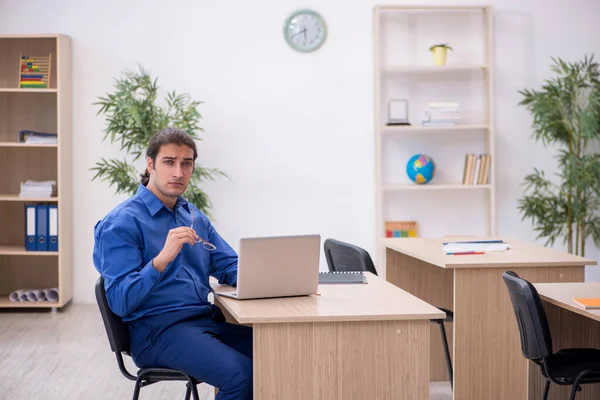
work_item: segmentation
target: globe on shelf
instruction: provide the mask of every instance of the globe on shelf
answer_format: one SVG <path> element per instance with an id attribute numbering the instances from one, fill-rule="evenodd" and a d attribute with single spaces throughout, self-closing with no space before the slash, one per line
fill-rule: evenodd
<path id="1" fill-rule="evenodd" d="M 435 164 L 433 160 L 428 156 L 423 154 L 416 154 L 410 158 L 407 164 L 406 169 L 407 174 L 409 178 L 413 181 L 418 184 L 425 184 L 431 181 L 435 174 Z"/>

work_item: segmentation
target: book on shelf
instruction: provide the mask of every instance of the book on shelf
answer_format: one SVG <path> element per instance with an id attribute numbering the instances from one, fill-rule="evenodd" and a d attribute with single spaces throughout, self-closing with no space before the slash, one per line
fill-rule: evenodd
<path id="1" fill-rule="evenodd" d="M 491 158 L 490 154 L 476 154 L 470 153 L 465 155 L 465 163 L 463 171 L 463 179 L 462 183 L 465 185 L 484 185 L 488 183 Z"/>
<path id="2" fill-rule="evenodd" d="M 28 130 L 19 130 L 18 133 L 18 143 L 37 144 L 57 144 L 57 133 L 52 133 L 40 132 Z"/>
<path id="3" fill-rule="evenodd" d="M 429 102 L 427 108 L 424 113 L 424 119 L 422 122 L 423 126 L 455 126 L 461 119 L 459 112 L 459 103 L 455 102 Z"/>
<path id="4" fill-rule="evenodd" d="M 56 181 L 40 181 L 28 180 L 25 182 L 21 182 L 20 187 L 20 192 L 19 196 L 22 198 L 48 198 L 57 196 L 57 185 Z"/>

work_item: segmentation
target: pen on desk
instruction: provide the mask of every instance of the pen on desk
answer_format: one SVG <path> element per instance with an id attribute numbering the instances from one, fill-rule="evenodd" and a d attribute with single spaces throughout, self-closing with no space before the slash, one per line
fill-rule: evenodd
<path id="1" fill-rule="evenodd" d="M 447 253 L 447 255 L 472 255 L 481 254 L 485 254 L 485 252 L 478 252 L 474 251 L 472 252 L 461 252 Z"/>

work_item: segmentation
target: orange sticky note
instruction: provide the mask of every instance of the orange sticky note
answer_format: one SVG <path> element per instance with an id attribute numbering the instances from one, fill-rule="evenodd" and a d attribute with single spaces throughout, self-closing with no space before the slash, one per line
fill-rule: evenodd
<path id="1" fill-rule="evenodd" d="M 600 298 L 573 298 L 573 301 L 585 309 L 600 309 Z"/>

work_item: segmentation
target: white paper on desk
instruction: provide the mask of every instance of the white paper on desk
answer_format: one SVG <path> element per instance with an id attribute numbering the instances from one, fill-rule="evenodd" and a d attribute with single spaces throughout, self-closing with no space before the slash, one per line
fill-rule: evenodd
<path id="1" fill-rule="evenodd" d="M 443 251 L 447 253 L 466 252 L 493 252 L 506 251 L 509 247 L 509 243 L 448 243 L 442 246 Z"/>

